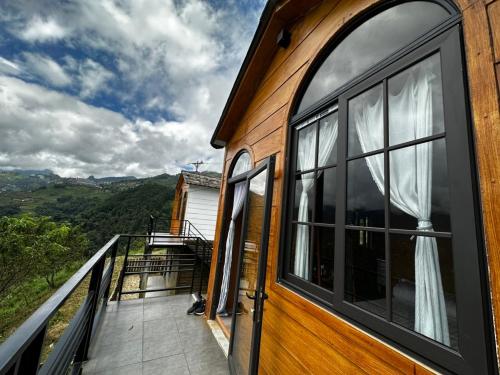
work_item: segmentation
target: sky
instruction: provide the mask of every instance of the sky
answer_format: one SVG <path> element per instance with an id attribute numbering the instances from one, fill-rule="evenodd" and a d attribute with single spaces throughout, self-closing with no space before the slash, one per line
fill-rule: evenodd
<path id="1" fill-rule="evenodd" d="M 209 142 L 249 45 L 265 2 L 261 0 L 65 0 L 2 0 L 0 11 L 0 169 L 50 169 L 64 177 L 111 176 L 132 175 L 142 177 L 166 173 L 172 174 L 191 167 L 188 163 L 201 160 L 206 163 L 201 170 L 221 171 L 223 154 L 210 146 Z"/>

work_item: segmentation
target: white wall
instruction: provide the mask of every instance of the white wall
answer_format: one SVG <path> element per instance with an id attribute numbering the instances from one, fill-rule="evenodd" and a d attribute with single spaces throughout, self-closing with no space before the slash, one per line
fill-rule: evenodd
<path id="1" fill-rule="evenodd" d="M 219 190 L 211 188 L 193 185 L 189 185 L 185 215 L 185 219 L 190 221 L 202 234 L 208 240 L 213 241 L 215 232 L 218 206 Z"/>

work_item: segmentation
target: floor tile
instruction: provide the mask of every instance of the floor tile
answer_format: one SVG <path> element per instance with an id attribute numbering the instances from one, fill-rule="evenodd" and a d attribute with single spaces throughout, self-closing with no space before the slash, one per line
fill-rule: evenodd
<path id="1" fill-rule="evenodd" d="M 193 364 L 188 366 L 191 375 L 207 375 L 205 374 L 214 375 L 229 375 L 229 369 L 227 360 L 225 361 L 218 361 L 214 363 L 204 364 Z"/>
<path id="2" fill-rule="evenodd" d="M 90 360 L 84 365 L 83 374 L 144 374 L 195 375 L 199 374 L 218 375 L 227 375 L 227 360 L 214 337 L 209 326 L 203 317 L 186 315 L 186 311 L 193 303 L 191 296 L 184 295 L 150 298 L 140 301 L 124 301 L 119 304 L 112 304 L 104 311 L 102 323 L 99 327 L 90 349 Z"/>
<path id="3" fill-rule="evenodd" d="M 142 362 L 142 339 L 129 341 L 123 341 L 116 344 L 100 347 L 97 356 L 97 361 L 95 371 L 100 371 L 109 370 L 131 364 Z"/>
<path id="4" fill-rule="evenodd" d="M 143 361 L 146 361 L 156 359 L 162 357 L 170 356 L 183 353 L 183 349 L 180 343 L 180 338 L 179 340 L 178 335 L 175 331 L 174 333 L 167 336 L 159 336 L 144 340 L 143 345 Z"/>
<path id="5" fill-rule="evenodd" d="M 186 360 L 183 354 L 179 354 L 181 355 L 176 355 L 145 362 L 143 364 L 143 375 L 161 375 L 165 374 L 172 375 L 190 375 L 190 374 Z"/>
<path id="6" fill-rule="evenodd" d="M 128 365 L 112 369 L 108 369 L 106 370 L 94 373 L 96 375 L 141 375 L 143 374 L 142 367 L 142 363 L 135 363 L 137 364 Z"/>
<path id="7" fill-rule="evenodd" d="M 153 337 L 157 337 L 159 336 L 167 338 L 173 334 L 177 334 L 177 327 L 174 320 L 170 319 L 161 319 L 157 320 L 148 321 L 144 322 L 144 338 L 149 339 Z"/>

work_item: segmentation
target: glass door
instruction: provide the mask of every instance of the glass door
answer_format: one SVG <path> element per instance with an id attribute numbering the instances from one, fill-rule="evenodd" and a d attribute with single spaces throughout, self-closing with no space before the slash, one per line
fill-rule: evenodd
<path id="1" fill-rule="evenodd" d="M 273 185 L 275 156 L 272 156 L 249 173 L 246 184 L 247 191 L 244 209 L 243 234 L 240 241 L 239 252 L 237 282 L 235 286 L 234 301 L 234 316 L 232 324 L 229 353 L 229 365 L 232 374 L 244 375 L 257 373 L 258 365 L 258 360 L 264 301 L 267 297 L 265 293 L 265 277 L 267 261 L 267 253 Z"/>

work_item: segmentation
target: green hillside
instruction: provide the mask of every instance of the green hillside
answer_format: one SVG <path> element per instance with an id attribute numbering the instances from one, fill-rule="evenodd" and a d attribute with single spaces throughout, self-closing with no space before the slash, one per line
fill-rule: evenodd
<path id="1" fill-rule="evenodd" d="M 100 248 L 116 233 L 145 233 L 150 215 L 165 217 L 169 218 L 178 175 L 163 174 L 148 178 L 139 179 L 132 176 L 98 178 L 90 177 L 86 179 L 76 178 L 63 178 L 47 170 L 42 171 L 0 171 L 0 216 L 17 216 L 23 214 L 51 217 L 55 222 L 66 222 L 80 227 L 87 236 L 90 243 L 89 254 Z M 210 175 L 218 175 L 214 172 L 205 172 Z"/>

